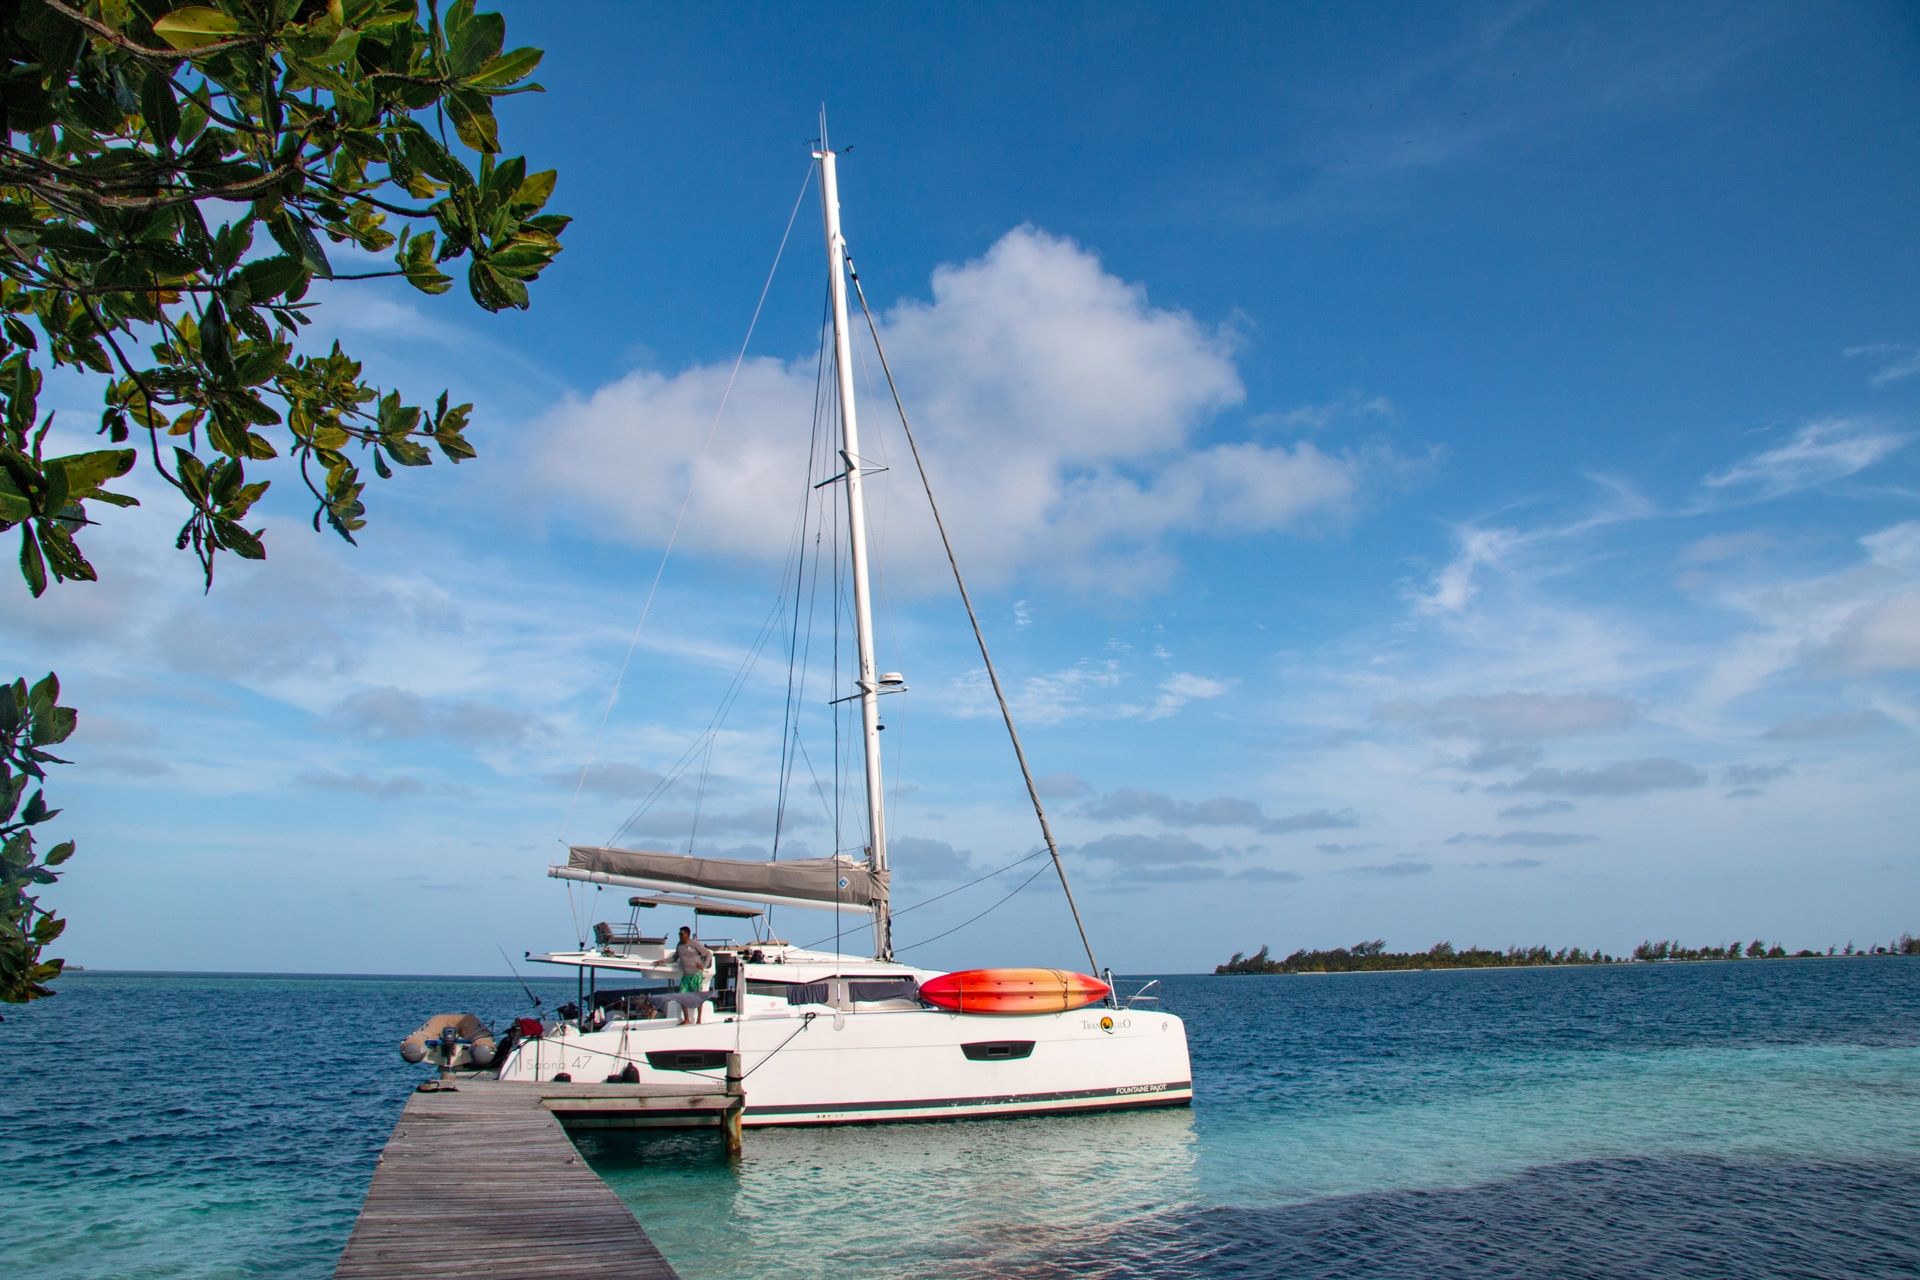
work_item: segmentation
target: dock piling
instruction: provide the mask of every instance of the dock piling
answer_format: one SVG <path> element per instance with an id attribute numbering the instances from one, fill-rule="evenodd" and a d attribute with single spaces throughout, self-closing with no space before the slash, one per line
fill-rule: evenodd
<path id="1" fill-rule="evenodd" d="M 743 1059 L 740 1053 L 735 1052 L 727 1054 L 726 1067 L 726 1093 L 732 1101 L 723 1119 L 723 1139 L 727 1155 L 732 1159 L 741 1156 L 743 1143 L 742 1132 L 744 1105 L 744 1086 Z"/>

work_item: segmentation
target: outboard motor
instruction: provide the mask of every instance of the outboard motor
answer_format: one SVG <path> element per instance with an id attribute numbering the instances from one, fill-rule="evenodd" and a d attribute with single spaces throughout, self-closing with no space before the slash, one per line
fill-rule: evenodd
<path id="1" fill-rule="evenodd" d="M 432 1016 L 400 1044 L 402 1058 L 409 1063 L 423 1063 L 432 1049 L 444 1076 L 461 1067 L 487 1067 L 493 1064 L 496 1053 L 496 1041 L 490 1030 L 474 1015 L 466 1013 L 443 1013 Z"/>

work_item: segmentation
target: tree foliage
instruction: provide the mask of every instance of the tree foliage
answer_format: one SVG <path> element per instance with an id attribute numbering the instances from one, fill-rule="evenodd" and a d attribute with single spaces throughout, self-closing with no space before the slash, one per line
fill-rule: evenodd
<path id="1" fill-rule="evenodd" d="M 1216 974 L 1326 973 L 1414 969 L 1474 968 L 1609 963 L 1614 959 L 1596 950 L 1590 953 L 1580 948 L 1511 947 L 1506 952 L 1472 947 L 1457 949 L 1448 941 L 1438 942 L 1426 952 L 1399 953 L 1386 951 L 1384 939 L 1373 939 L 1330 950 L 1297 950 L 1282 959 L 1272 959 L 1265 944 L 1250 958 L 1237 952 L 1224 964 L 1215 967 Z"/>
<path id="2" fill-rule="evenodd" d="M 65 762 L 49 750 L 69 738 L 77 720 L 72 708 L 60 706 L 58 678 L 50 674 L 30 688 L 23 679 L 0 688 L 0 913 L 0 999 L 15 1003 L 52 994 L 47 985 L 61 971 L 61 960 L 42 961 L 42 950 L 59 938 L 65 923 L 38 903 L 38 890 L 58 878 L 53 870 L 74 854 L 74 844 L 68 840 L 39 853 L 34 830 L 60 813 L 48 807 L 41 787 L 45 764 Z"/>
<path id="3" fill-rule="evenodd" d="M 360 362 L 340 348 L 302 350 L 315 282 L 392 276 L 429 295 L 449 290 L 462 263 L 469 295 L 488 312 L 528 306 L 528 286 L 557 254 L 567 217 L 545 211 L 557 177 L 502 154 L 494 100 L 529 90 L 540 50 L 506 48 L 504 20 L 465 1 L 398 0 L 0 0 L 0 455 L 0 535 L 17 529 L 19 569 L 35 597 L 53 582 L 96 578 L 81 544 L 98 506 L 135 504 L 109 486 L 145 461 L 184 503 L 176 546 L 193 552 L 209 589 L 220 552 L 260 560 L 267 546 L 249 515 L 269 486 L 261 464 L 283 458 L 314 500 L 313 524 L 349 539 L 365 524 L 365 465 L 382 479 L 440 456 L 456 463 L 475 454 L 465 437 L 471 406 L 440 397 L 428 408 L 367 382 Z M 46 448 L 52 419 L 38 412 L 45 374 L 63 368 L 95 376 L 102 389 L 101 447 L 53 456 Z M 347 262 L 388 254 L 391 267 L 337 272 L 328 251 Z M 9 958 L 4 989 L 29 991 Z"/>
<path id="4" fill-rule="evenodd" d="M 1426 952 L 1398 953 L 1384 951 L 1383 940 L 1372 940 L 1329 950 L 1297 950 L 1281 960 L 1272 959 L 1265 944 L 1252 957 L 1236 951 L 1227 962 L 1216 967 L 1215 974 L 1280 974 L 1458 968 L 1520 967 L 1619 963 L 1626 959 L 1579 948 L 1511 947 L 1504 951 L 1471 947 L 1456 950 L 1449 942 L 1439 942 Z M 1629 958 L 1639 962 L 1799 958 L 1810 958 L 1819 954 L 1806 948 L 1790 954 L 1781 944 L 1731 942 L 1726 946 L 1688 947 L 1674 940 L 1642 941 Z M 1920 955 L 1920 939 L 1904 932 L 1888 946 L 1874 948 L 1874 954 Z M 1845 955 L 1857 954 L 1849 942 Z"/>

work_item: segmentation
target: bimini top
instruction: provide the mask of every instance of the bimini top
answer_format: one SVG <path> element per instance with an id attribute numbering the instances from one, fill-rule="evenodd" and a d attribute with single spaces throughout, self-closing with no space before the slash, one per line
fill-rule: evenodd
<path id="1" fill-rule="evenodd" d="M 549 875 L 562 878 L 759 903 L 872 913 L 876 899 L 885 900 L 886 873 L 877 876 L 868 863 L 841 857 L 784 860 L 775 862 L 713 858 L 593 846 L 571 846 L 567 865 L 550 867 Z"/>

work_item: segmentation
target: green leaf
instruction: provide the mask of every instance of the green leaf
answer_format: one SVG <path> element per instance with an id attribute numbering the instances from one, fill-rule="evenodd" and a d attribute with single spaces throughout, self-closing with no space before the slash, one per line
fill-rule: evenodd
<path id="1" fill-rule="evenodd" d="M 136 464 L 138 454 L 133 448 L 100 450 L 50 459 L 44 464 L 49 473 L 59 473 L 72 500 L 84 501 L 96 496 L 96 491 L 109 480 L 128 474 Z M 125 499 L 130 504 L 135 500 Z"/>
<path id="2" fill-rule="evenodd" d="M 447 14 L 451 37 L 450 58 L 452 73 L 459 78 L 466 78 L 497 59 L 504 43 L 505 27 L 503 18 L 497 13 L 470 14 L 470 6 L 457 6 Z"/>
<path id="3" fill-rule="evenodd" d="M 156 143 L 163 148 L 171 147 L 180 128 L 181 118 L 174 88 L 165 69 L 153 66 L 141 80 L 141 114 Z"/>
<path id="4" fill-rule="evenodd" d="M 490 101 L 484 94 L 466 90 L 453 90 L 446 96 L 445 105 L 461 141 L 474 150 L 486 154 L 498 153 L 499 148 L 497 126 Z"/>
<path id="5" fill-rule="evenodd" d="M 530 211 L 543 207 L 555 188 L 557 181 L 557 171 L 551 169 L 529 175 L 514 192 L 509 202 L 515 208 Z"/>
<path id="6" fill-rule="evenodd" d="M 479 88 L 500 88 L 512 85 L 530 74 L 542 60 L 543 51 L 536 48 L 521 48 L 492 59 L 464 78 L 466 84 Z"/>
<path id="7" fill-rule="evenodd" d="M 266 552 L 258 533 L 248 531 L 235 521 L 217 517 L 214 523 L 215 540 L 223 547 L 247 559 L 260 560 L 265 558 Z"/>
<path id="8" fill-rule="evenodd" d="M 67 841 L 54 846 L 46 855 L 43 860 L 45 865 L 52 866 L 60 865 L 69 859 L 75 851 L 75 842 Z"/>
<path id="9" fill-rule="evenodd" d="M 299 257 L 286 254 L 253 260 L 241 268 L 240 276 L 254 302 L 266 302 L 286 293 L 307 274 L 307 267 Z"/>
<path id="10" fill-rule="evenodd" d="M 200 48 L 236 34 L 240 29 L 237 19 L 216 9 L 195 5 L 174 10 L 154 20 L 153 27 L 154 33 L 175 49 L 186 50 Z"/>
<path id="11" fill-rule="evenodd" d="M 29 587 L 32 595 L 37 598 L 45 592 L 48 582 L 45 564 L 31 524 L 22 524 L 22 545 L 20 555 L 21 572 Z"/>

